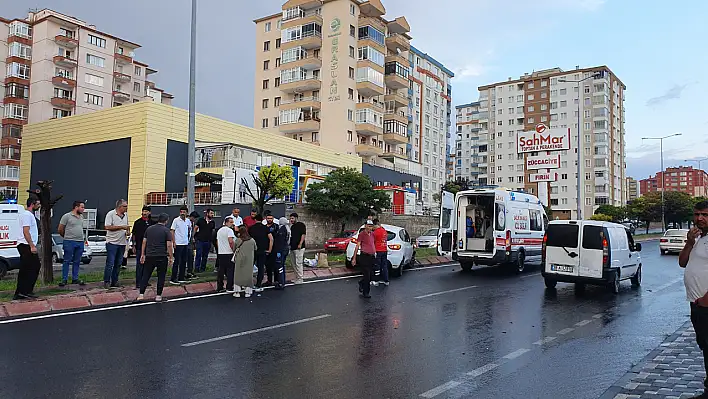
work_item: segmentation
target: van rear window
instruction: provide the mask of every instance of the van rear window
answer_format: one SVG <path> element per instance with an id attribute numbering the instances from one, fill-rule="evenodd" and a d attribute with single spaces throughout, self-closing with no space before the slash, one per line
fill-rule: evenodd
<path id="1" fill-rule="evenodd" d="M 602 250 L 602 239 L 604 235 L 603 231 L 603 227 L 599 226 L 587 225 L 583 227 L 583 232 L 582 247 L 585 249 Z"/>
<path id="2" fill-rule="evenodd" d="M 577 248 L 578 244 L 578 236 L 579 228 L 577 225 L 567 224 L 557 224 L 555 225 L 549 225 L 547 232 L 547 240 L 546 245 L 552 247 L 562 247 Z"/>

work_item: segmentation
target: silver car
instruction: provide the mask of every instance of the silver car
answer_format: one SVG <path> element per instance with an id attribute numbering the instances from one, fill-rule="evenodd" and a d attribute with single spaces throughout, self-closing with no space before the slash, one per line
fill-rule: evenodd
<path id="1" fill-rule="evenodd" d="M 665 232 L 664 236 L 660 238 L 659 246 L 662 256 L 670 252 L 679 253 L 684 247 L 687 240 L 687 234 L 689 230 L 683 229 L 670 229 Z"/>
<path id="2" fill-rule="evenodd" d="M 106 255 L 107 252 L 106 247 L 106 236 L 99 236 L 95 235 L 93 236 L 89 236 L 87 240 L 88 246 L 91 250 L 93 254 L 98 255 Z"/>
<path id="3" fill-rule="evenodd" d="M 433 228 L 428 230 L 416 239 L 416 246 L 419 248 L 437 248 L 438 240 L 438 233 L 439 229 Z"/>
<path id="4" fill-rule="evenodd" d="M 64 239 L 58 234 L 52 234 L 52 259 L 54 263 L 63 263 L 63 254 L 64 256 L 63 243 Z M 81 260 L 83 264 L 88 264 L 91 262 L 93 254 L 91 249 L 88 245 L 84 245 L 84 251 Z"/>

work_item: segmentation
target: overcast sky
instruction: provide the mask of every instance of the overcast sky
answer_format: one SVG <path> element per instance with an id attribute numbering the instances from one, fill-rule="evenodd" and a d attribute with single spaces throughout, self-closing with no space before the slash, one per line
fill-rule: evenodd
<path id="1" fill-rule="evenodd" d="M 602 65 L 608 65 L 627 86 L 626 117 L 628 175 L 643 178 L 659 170 L 658 142 L 642 142 L 641 137 L 683 132 L 683 137 L 666 140 L 664 153 L 666 166 L 682 165 L 684 158 L 708 157 L 708 115 L 704 93 L 708 89 L 704 76 L 708 58 L 706 50 L 708 1 L 694 0 L 676 3 L 639 0 L 441 0 L 423 3 L 406 0 L 383 0 L 388 19 L 404 14 L 410 23 L 414 46 L 428 53 L 453 70 L 457 76 L 453 80 L 453 104 L 460 104 L 477 100 L 479 85 L 516 78 L 526 72 L 559 66 L 564 69 Z M 140 44 L 136 58 L 159 70 L 154 79 L 160 87 L 176 96 L 175 105 L 186 108 L 188 101 L 190 0 L 122 0 L 118 2 L 99 0 L 0 0 L 0 13 L 5 17 L 25 17 L 29 7 L 51 8 L 94 24 L 98 29 Z M 255 28 L 252 20 L 278 11 L 285 0 L 199 0 L 197 112 L 252 126 L 255 46 Z M 432 8 L 415 4 L 434 4 Z"/>

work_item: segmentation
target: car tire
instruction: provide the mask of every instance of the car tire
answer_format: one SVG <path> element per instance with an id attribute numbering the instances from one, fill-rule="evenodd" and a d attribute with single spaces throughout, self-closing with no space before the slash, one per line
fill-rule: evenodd
<path id="1" fill-rule="evenodd" d="M 461 270 L 465 272 L 469 272 L 471 271 L 473 267 L 473 263 L 464 262 L 460 262 L 461 268 Z"/>
<path id="2" fill-rule="evenodd" d="M 545 278 L 544 281 L 545 285 L 547 289 L 555 289 L 557 284 L 557 281 L 549 278 Z"/>
<path id="3" fill-rule="evenodd" d="M 662 250 L 664 249 L 660 250 L 661 254 L 661 255 L 665 255 L 667 254 L 667 250 Z"/>
<path id="4" fill-rule="evenodd" d="M 611 292 L 614 294 L 618 294 L 620 290 L 620 274 L 619 270 L 615 271 L 615 272 L 609 287 Z"/>
<path id="5" fill-rule="evenodd" d="M 640 264 L 634 276 L 632 276 L 631 281 L 633 287 L 639 287 L 641 286 L 642 278 L 642 265 Z"/>
<path id="6" fill-rule="evenodd" d="M 92 259 L 90 258 L 86 259 L 82 259 L 82 264 L 87 265 L 85 264 L 90 264 L 90 263 Z"/>
<path id="7" fill-rule="evenodd" d="M 391 274 L 393 277 L 397 277 L 400 278 L 401 276 L 402 278 L 404 265 L 402 264 L 397 268 L 391 268 Z"/>
<path id="8" fill-rule="evenodd" d="M 515 267 L 515 271 L 518 275 L 519 274 L 523 273 L 525 269 L 525 254 L 523 251 L 519 251 L 518 255 L 517 256 L 517 260 L 514 265 Z"/>

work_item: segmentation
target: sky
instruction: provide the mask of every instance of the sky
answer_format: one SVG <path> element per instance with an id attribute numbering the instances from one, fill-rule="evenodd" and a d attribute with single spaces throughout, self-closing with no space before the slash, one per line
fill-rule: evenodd
<path id="1" fill-rule="evenodd" d="M 706 49 L 708 2 L 703 0 L 685 0 L 677 3 L 649 0 L 438 0 L 431 2 L 412 2 L 408 0 L 382 0 L 389 19 L 404 15 L 410 23 L 414 46 L 437 59 L 457 75 L 452 81 L 453 106 L 478 100 L 477 86 L 518 77 L 526 72 L 556 67 L 564 69 L 606 65 L 626 84 L 626 128 L 627 175 L 640 179 L 660 171 L 659 141 L 643 141 L 641 137 L 660 137 L 676 133 L 683 134 L 664 141 L 664 167 L 687 165 L 686 159 L 708 158 L 708 103 L 702 94 L 708 90 L 705 74 L 708 57 Z M 113 2 L 81 0 L 0 0 L 0 16 L 8 18 L 25 17 L 29 8 L 50 8 L 96 25 L 98 29 L 142 45 L 135 57 L 160 71 L 153 77 L 158 86 L 175 95 L 174 105 L 186 108 L 188 103 L 189 69 L 190 0 L 124 0 Z M 197 112 L 249 126 L 253 125 L 253 97 L 256 42 L 254 19 L 278 12 L 285 0 L 198 0 Z"/>

